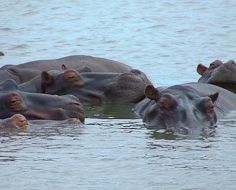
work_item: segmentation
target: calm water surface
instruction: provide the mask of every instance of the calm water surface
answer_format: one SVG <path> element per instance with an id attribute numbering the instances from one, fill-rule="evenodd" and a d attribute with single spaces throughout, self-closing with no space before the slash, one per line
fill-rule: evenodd
<path id="1" fill-rule="evenodd" d="M 60 1 L 30 1 L 12 0 L 0 2 L 0 34 L 1 38 L 0 51 L 4 52 L 6 56 L 0 58 L 0 66 L 7 64 L 17 64 L 32 60 L 57 58 L 74 54 L 81 54 L 97 56 L 121 61 L 145 72 L 155 85 L 170 85 L 188 82 L 196 81 L 199 77 L 195 71 L 196 65 L 200 63 L 208 63 L 216 59 L 226 60 L 235 59 L 236 51 L 236 0 L 194 1 L 189 0 L 157 1 L 152 0 L 114 1 L 80 1 L 76 0 Z M 32 122 L 29 130 L 20 132 L 13 131 L 1 133 L 0 140 L 0 189 L 22 189 L 26 190 L 57 189 L 170 189 L 192 190 L 204 189 L 222 189 L 233 190 L 236 186 L 236 113 L 231 114 L 220 122 L 215 137 L 205 139 L 201 137 L 190 138 L 165 135 L 153 130 L 147 130 L 140 119 L 103 119 L 87 118 L 85 126 L 69 122 Z"/>

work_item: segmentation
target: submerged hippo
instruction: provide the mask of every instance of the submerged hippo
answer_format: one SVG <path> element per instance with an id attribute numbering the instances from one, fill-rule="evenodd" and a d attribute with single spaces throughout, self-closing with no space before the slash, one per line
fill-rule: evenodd
<path id="1" fill-rule="evenodd" d="M 210 64 L 209 67 L 203 66 L 205 65 L 199 64 L 197 67 L 197 71 L 201 76 L 201 77 L 198 81 L 198 82 L 205 83 L 213 84 L 224 88 L 233 92 L 236 93 L 236 65 L 235 61 L 231 60 L 225 63 L 219 60 L 216 60 Z"/>
<path id="2" fill-rule="evenodd" d="M 145 86 L 152 83 L 148 79 L 145 74 L 138 70 L 130 70 L 129 72 L 121 73 L 107 73 L 89 72 L 79 73 L 73 69 L 67 69 L 64 65 L 63 67 L 64 71 L 43 71 L 40 76 L 36 77 L 30 81 L 18 85 L 18 88 L 23 91 L 61 95 L 70 94 L 74 95 L 78 97 L 82 103 L 86 103 L 95 104 L 117 102 L 124 103 L 128 102 L 135 103 L 144 98 L 144 92 Z"/>
<path id="3" fill-rule="evenodd" d="M 188 83 L 190 84 L 178 85 L 172 86 L 165 89 L 160 90 L 155 88 L 151 85 L 147 86 L 145 90 L 146 98 L 137 104 L 134 109 L 136 113 L 140 114 L 142 117 L 144 122 L 149 126 L 154 127 L 158 129 L 163 129 L 167 131 L 176 132 L 182 134 L 192 134 L 206 131 L 209 129 L 214 129 L 216 126 L 217 118 L 222 118 L 227 111 L 236 109 L 236 95 L 229 91 L 217 86 L 209 84 L 197 83 Z"/>
<path id="4" fill-rule="evenodd" d="M 69 56 L 57 59 L 43 60 L 39 60 L 25 63 L 17 65 L 6 65 L 1 68 L 0 69 L 0 81 L 3 81 L 7 79 L 13 79 L 18 83 L 22 83 L 27 81 L 38 75 L 43 71 L 56 70 L 60 70 L 63 64 L 80 72 L 110 72 L 121 73 L 129 71 L 133 68 L 123 63 L 107 59 L 89 56 L 81 55 L 72 55 L 74 56 Z"/>
<path id="5" fill-rule="evenodd" d="M 29 126 L 28 121 L 22 114 L 14 114 L 14 115 L 8 118 L 4 119 L 0 119 L 0 129 L 10 128 L 14 128 L 25 129 Z"/>
<path id="6" fill-rule="evenodd" d="M 35 93 L 30 93 L 12 89 L 7 91 L 0 91 L 0 119 L 5 119 L 10 117 L 16 114 L 20 114 L 24 115 L 27 119 L 32 120 L 62 120 L 72 118 L 76 118 L 83 122 L 84 122 L 84 113 L 83 108 L 78 98 L 74 96 L 70 95 L 60 96 Z"/>

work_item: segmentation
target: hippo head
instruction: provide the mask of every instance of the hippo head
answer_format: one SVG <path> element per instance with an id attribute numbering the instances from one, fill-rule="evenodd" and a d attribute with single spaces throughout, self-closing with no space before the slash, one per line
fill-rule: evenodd
<path id="1" fill-rule="evenodd" d="M 206 129 L 214 129 L 216 125 L 217 118 L 214 109 L 214 103 L 218 97 L 218 93 L 213 94 L 208 96 L 200 96 L 195 90 L 190 88 L 177 85 L 173 87 L 168 88 L 160 92 L 151 85 L 146 87 L 145 92 L 146 97 L 150 100 L 144 112 L 143 117 L 144 122 L 153 127 L 157 127 L 159 129 L 163 129 L 167 131 L 176 132 L 182 134 L 189 134 L 205 130 Z"/>
<path id="2" fill-rule="evenodd" d="M 201 80 L 205 80 L 209 79 L 212 74 L 213 71 L 218 67 L 223 64 L 222 61 L 218 60 L 213 61 L 212 63 L 210 63 L 209 67 L 204 66 L 206 65 L 200 64 L 197 66 L 197 70 L 198 74 L 199 74 L 203 77 L 202 78 Z"/>
<path id="3" fill-rule="evenodd" d="M 83 122 L 84 120 L 84 114 L 82 106 L 80 103 L 79 99 L 71 95 L 63 96 L 49 95 L 45 94 L 33 93 L 29 93 L 16 90 L 10 91 L 0 92 L 0 119 L 4 119 L 10 117 L 15 114 L 20 114 L 24 115 L 28 119 L 34 119 L 39 120 L 37 119 L 52 120 L 62 120 L 72 118 L 76 118 Z"/>
<path id="4" fill-rule="evenodd" d="M 236 74 L 235 76 L 236 70 L 236 63 L 232 60 L 229 61 L 225 63 L 220 62 L 222 61 L 217 60 L 213 62 L 212 62 L 209 67 L 203 66 L 205 65 L 199 64 L 197 67 L 197 71 L 201 76 L 201 78 L 197 81 L 203 83 L 208 83 L 213 84 L 219 86 L 236 93 Z"/>
<path id="5" fill-rule="evenodd" d="M 78 88 L 83 86 L 83 83 L 79 73 L 76 70 L 72 69 L 67 69 L 65 65 L 62 65 L 62 67 L 63 71 L 59 73 L 54 74 L 54 75 L 46 71 L 42 71 L 41 76 L 41 84 L 42 90 L 44 93 L 61 95 L 64 94 L 69 94 L 72 88 L 78 87 Z"/>
<path id="6" fill-rule="evenodd" d="M 145 74 L 138 70 L 132 70 L 128 72 L 124 73 L 106 73 L 88 72 L 78 73 L 76 70 L 64 68 L 64 71 L 56 74 L 51 74 L 47 71 L 43 71 L 41 75 L 41 87 L 43 92 L 49 94 L 55 94 L 59 95 L 68 94 L 72 94 L 78 97 L 83 103 L 98 104 L 106 102 L 136 102 L 144 97 L 144 89 L 146 85 L 151 83 L 147 78 Z"/>
<path id="7" fill-rule="evenodd" d="M 19 114 L 14 114 L 14 115 L 9 118 L 8 118 L 1 120 L 0 121 L 0 128 L 13 128 L 24 129 L 28 128 L 29 124 L 27 119 L 23 115 Z"/>
<path id="8" fill-rule="evenodd" d="M 82 102 L 96 103 L 101 103 L 101 98 L 97 95 L 95 91 L 90 89 L 90 85 L 85 85 L 84 81 L 79 72 L 73 69 L 68 69 L 64 66 L 64 70 L 59 73 L 53 74 L 49 73 L 51 72 L 43 71 L 41 74 L 41 88 L 43 93 L 60 95 L 71 94 L 79 98 Z M 83 72 L 86 74 L 89 73 L 90 76 L 90 72 Z"/>

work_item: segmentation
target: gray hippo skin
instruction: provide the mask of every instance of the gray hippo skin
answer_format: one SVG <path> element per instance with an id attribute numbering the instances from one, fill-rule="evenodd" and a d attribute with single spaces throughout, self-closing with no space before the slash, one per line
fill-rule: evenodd
<path id="1" fill-rule="evenodd" d="M 129 72 L 121 73 L 110 73 L 88 72 L 79 73 L 73 69 L 67 69 L 64 65 L 63 67 L 64 71 L 58 71 L 52 70 L 48 72 L 47 71 L 43 71 L 40 76 L 36 77 L 30 81 L 18 85 L 19 90 L 23 91 L 41 93 L 53 94 L 60 95 L 71 94 L 77 96 L 83 104 L 86 103 L 92 104 L 113 103 L 117 102 L 122 103 L 135 103 L 139 101 L 144 98 L 144 91 L 145 87 L 151 83 L 148 79 L 145 74 L 138 70 L 130 70 Z"/>
<path id="2" fill-rule="evenodd" d="M 63 120 L 71 118 L 75 118 L 81 120 L 79 121 L 84 122 L 84 113 L 83 108 L 78 98 L 74 96 L 70 95 L 61 96 L 36 93 L 30 93 L 12 89 L 13 90 L 0 91 L 0 119 L 5 119 L 10 117 L 16 114 L 20 114 L 24 115 L 26 119 L 33 120 Z"/>
<path id="3" fill-rule="evenodd" d="M 235 61 L 231 60 L 224 63 L 219 60 L 216 60 L 210 64 L 209 67 L 204 66 L 203 64 L 199 64 L 197 67 L 197 71 L 201 76 L 198 82 L 203 83 L 207 83 L 216 85 L 236 93 L 236 65 Z"/>
<path id="4" fill-rule="evenodd" d="M 11 129 L 13 128 L 24 129 L 28 128 L 29 124 L 27 119 L 21 114 L 14 114 L 14 115 L 8 118 L 4 119 L 0 119 L 0 130 L 3 129 Z"/>
<path id="5" fill-rule="evenodd" d="M 125 64 L 115 61 L 107 59 L 89 56 L 81 55 L 72 55 L 74 56 L 69 56 L 57 59 L 43 60 L 39 60 L 25 63 L 17 65 L 6 65 L 1 68 L 0 69 L 0 81 L 3 81 L 7 79 L 13 79 L 18 83 L 22 83 L 27 81 L 38 75 L 43 71 L 56 70 L 60 70 L 63 64 L 80 72 L 110 72 L 121 73 L 126 72 L 131 70 L 131 67 Z"/>
<path id="6" fill-rule="evenodd" d="M 169 87 L 163 90 L 159 90 L 150 85 L 146 87 L 145 92 L 146 98 L 137 104 L 134 109 L 143 119 L 143 120 L 149 127 L 153 127 L 157 129 L 161 129 L 182 134 L 198 134 L 204 132 L 208 130 L 214 130 L 216 126 L 217 118 L 221 118 L 230 110 L 236 110 L 236 95 L 229 91 L 217 86 L 209 84 L 197 83 L 188 83 L 190 84 L 177 85 Z"/>

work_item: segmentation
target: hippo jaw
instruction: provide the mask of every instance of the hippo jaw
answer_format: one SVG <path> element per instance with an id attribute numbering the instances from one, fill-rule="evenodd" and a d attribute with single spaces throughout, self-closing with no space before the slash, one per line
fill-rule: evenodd
<path id="1" fill-rule="evenodd" d="M 68 108 L 67 107 L 55 108 L 49 108 L 46 110 L 40 108 L 38 109 L 33 109 L 29 107 L 28 108 L 26 111 L 22 112 L 21 112 L 27 119 L 32 120 L 63 120 L 71 118 L 75 118 L 80 120 L 83 124 L 84 122 L 84 114 L 81 109 L 81 105 L 76 103 L 69 103 Z"/>

